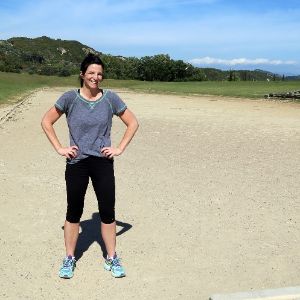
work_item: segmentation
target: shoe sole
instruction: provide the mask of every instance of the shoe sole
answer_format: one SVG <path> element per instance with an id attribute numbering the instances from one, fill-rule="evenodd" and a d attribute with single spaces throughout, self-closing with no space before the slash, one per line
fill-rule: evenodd
<path id="1" fill-rule="evenodd" d="M 115 278 L 121 278 L 126 277 L 126 274 L 123 274 L 118 276 L 112 272 L 110 267 L 105 263 L 104 265 L 104 269 L 111 272 L 111 275 Z"/>
<path id="2" fill-rule="evenodd" d="M 70 276 L 65 275 L 63 276 L 59 274 L 59 277 L 65 279 L 71 279 L 73 276 L 74 275 Z"/>
<path id="3" fill-rule="evenodd" d="M 112 273 L 110 274 L 115 278 L 122 278 L 127 276 L 125 275 L 123 275 L 117 276 Z"/>

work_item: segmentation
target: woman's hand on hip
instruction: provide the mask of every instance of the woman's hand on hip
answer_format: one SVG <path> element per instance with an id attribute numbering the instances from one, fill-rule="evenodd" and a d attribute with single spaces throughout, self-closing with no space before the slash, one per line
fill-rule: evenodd
<path id="1" fill-rule="evenodd" d="M 63 148 L 63 147 L 58 149 L 57 152 L 59 154 L 66 157 L 70 160 L 77 157 L 77 151 L 80 149 L 76 146 L 71 146 L 67 147 Z"/>
<path id="2" fill-rule="evenodd" d="M 102 153 L 105 158 L 109 158 L 110 159 L 114 157 L 114 156 L 118 156 L 122 154 L 124 150 L 123 150 L 119 148 L 107 147 L 103 147 L 105 148 L 102 148 L 100 152 Z"/>

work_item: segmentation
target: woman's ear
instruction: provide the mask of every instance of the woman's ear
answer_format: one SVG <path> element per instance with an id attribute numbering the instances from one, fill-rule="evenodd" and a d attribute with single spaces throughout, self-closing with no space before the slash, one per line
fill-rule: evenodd
<path id="1" fill-rule="evenodd" d="M 84 76 L 81 70 L 80 72 L 80 77 L 83 78 Z"/>

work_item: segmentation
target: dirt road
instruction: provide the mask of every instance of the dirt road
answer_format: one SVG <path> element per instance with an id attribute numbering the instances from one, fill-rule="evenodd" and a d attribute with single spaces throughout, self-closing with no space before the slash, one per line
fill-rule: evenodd
<path id="1" fill-rule="evenodd" d="M 66 203 L 64 176 L 65 160 L 54 152 L 40 126 L 42 116 L 66 89 L 59 88 L 35 92 L 3 120 L 0 126 L 0 176 L 1 180 L 0 199 L 1 206 L 0 231 L 0 299 L 163 299 L 208 299 L 212 294 L 284 287 L 299 285 L 300 263 L 299 179 L 300 175 L 299 143 L 300 133 L 300 105 L 267 101 L 243 100 L 229 98 L 142 94 L 122 90 L 116 91 L 136 115 L 140 124 L 138 133 L 123 155 L 115 159 L 115 167 L 117 191 L 118 251 L 128 274 L 127 278 L 115 279 L 103 268 L 103 243 L 100 236 L 96 202 L 92 188 L 88 189 L 77 252 L 77 268 L 71 280 L 59 279 L 58 274 L 64 255 L 63 229 Z M 54 126 L 63 145 L 68 145 L 68 134 L 64 116 Z M 116 117 L 112 133 L 113 144 L 118 144 L 125 126 Z M 0 116 L 6 115 L 7 109 L 0 109 Z"/>

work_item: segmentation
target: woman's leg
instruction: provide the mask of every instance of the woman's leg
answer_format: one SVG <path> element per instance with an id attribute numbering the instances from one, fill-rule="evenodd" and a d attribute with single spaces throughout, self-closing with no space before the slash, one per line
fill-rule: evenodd
<path id="1" fill-rule="evenodd" d="M 103 240 L 104 241 L 108 257 L 113 257 L 116 251 L 116 222 L 114 222 L 110 224 L 106 224 L 102 222 L 101 223 L 101 232 Z"/>
<path id="2" fill-rule="evenodd" d="M 73 257 L 75 256 L 75 250 L 79 234 L 79 223 L 71 223 L 66 220 L 65 222 L 64 231 L 64 237 L 65 241 L 66 253 L 67 256 L 70 255 Z"/>
<path id="3" fill-rule="evenodd" d="M 101 231 L 103 240 L 105 244 L 106 249 L 108 258 L 105 259 L 104 265 L 104 269 L 111 272 L 111 275 L 118 278 L 126 276 L 126 272 L 120 263 L 120 259 L 116 253 L 116 232 L 115 209 L 115 182 L 113 165 L 113 161 L 107 159 L 103 159 L 99 158 L 101 159 L 96 159 L 97 163 L 93 163 L 93 169 L 94 171 L 91 177 L 93 184 L 94 189 L 97 196 L 99 210 L 101 221 Z"/>
<path id="4" fill-rule="evenodd" d="M 115 253 L 116 249 L 116 233 L 115 210 L 115 182 L 113 165 L 113 161 L 103 158 L 95 158 L 92 167 L 93 171 L 91 177 L 95 193 L 96 193 L 101 221 L 101 232 L 103 240 L 105 244 L 106 250 L 109 257 L 113 257 Z"/>
<path id="5" fill-rule="evenodd" d="M 70 255 L 74 256 L 76 246 L 79 235 L 79 222 L 83 212 L 85 194 L 88 186 L 89 178 L 85 160 L 84 160 L 73 165 L 67 165 L 65 175 L 67 191 L 67 202 L 68 204 L 66 218 L 64 229 L 64 235 L 66 251 L 66 255 Z"/>

